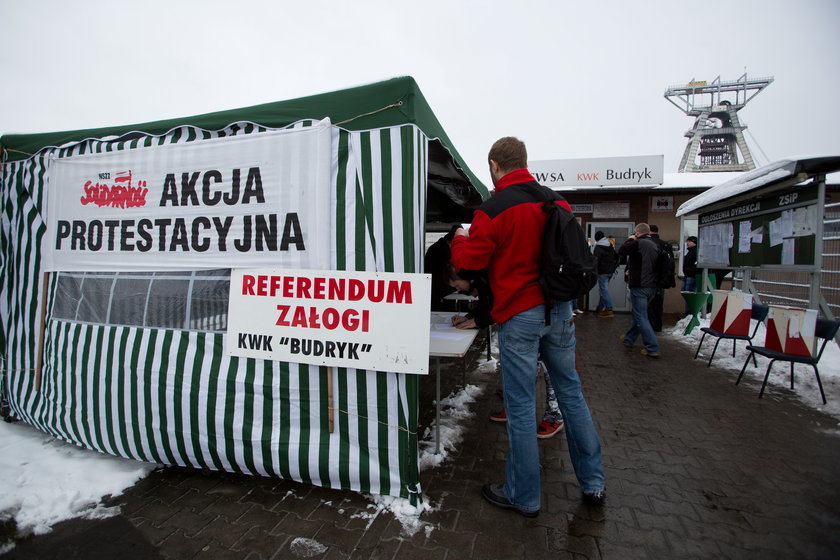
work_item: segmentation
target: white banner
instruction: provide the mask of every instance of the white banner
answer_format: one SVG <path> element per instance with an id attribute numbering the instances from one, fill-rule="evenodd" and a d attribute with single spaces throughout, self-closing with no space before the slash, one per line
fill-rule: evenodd
<path id="1" fill-rule="evenodd" d="M 49 169 L 48 231 L 43 243 L 47 270 L 92 271 L 189 270 L 245 266 L 285 266 L 301 268 L 321 268 L 328 267 L 333 203 L 330 188 L 331 143 L 330 123 L 326 119 L 316 126 L 54 159 Z"/>
<path id="2" fill-rule="evenodd" d="M 528 169 L 539 183 L 551 188 L 558 188 L 570 186 L 606 186 L 662 185 L 664 175 L 664 155 L 653 155 L 651 156 L 640 156 L 532 161 L 528 161 Z"/>
<path id="3" fill-rule="evenodd" d="M 418 374 L 428 374 L 431 285 L 429 274 L 422 274 L 264 269 L 233 269 L 231 275 L 226 353 L 230 355 L 288 362 Z"/>

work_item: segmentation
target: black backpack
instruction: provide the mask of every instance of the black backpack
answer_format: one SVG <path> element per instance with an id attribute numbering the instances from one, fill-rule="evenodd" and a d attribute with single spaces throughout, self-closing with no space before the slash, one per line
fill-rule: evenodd
<path id="1" fill-rule="evenodd" d="M 590 251 L 583 229 L 575 219 L 573 214 L 556 203 L 565 199 L 549 188 L 534 182 L 511 185 L 484 202 L 480 207 L 491 219 L 510 208 L 519 204 L 539 202 L 546 215 L 546 220 L 541 249 L 539 281 L 547 304 L 554 301 L 571 301 L 588 292 L 597 282 L 597 272 L 594 266 L 594 259 Z M 550 305 L 546 305 L 546 323 L 550 324 Z"/>
<path id="2" fill-rule="evenodd" d="M 676 286 L 676 279 L 675 262 L 671 253 L 665 250 L 660 248 L 656 263 L 656 268 L 655 272 L 657 284 L 657 288 L 664 289 L 672 288 Z"/>
<path id="3" fill-rule="evenodd" d="M 597 272 L 594 265 L 594 259 L 589 247 L 584 231 L 572 214 L 554 202 L 560 198 L 554 200 L 544 201 L 542 207 L 547 215 L 543 237 L 539 280 L 546 302 L 574 300 L 590 291 L 597 282 Z M 546 322 L 550 324 L 550 306 L 546 304 Z"/>
<path id="4" fill-rule="evenodd" d="M 607 274 L 607 272 L 600 272 L 601 269 L 609 269 L 609 274 L 613 274 L 617 269 L 619 262 L 619 256 L 615 249 L 611 246 L 607 247 L 602 247 L 602 251 L 598 251 L 598 259 L 596 263 L 596 272 L 600 274 Z"/>

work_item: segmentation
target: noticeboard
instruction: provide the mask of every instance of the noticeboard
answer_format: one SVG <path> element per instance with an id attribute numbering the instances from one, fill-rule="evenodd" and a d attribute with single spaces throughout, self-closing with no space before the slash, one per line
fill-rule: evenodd
<path id="1" fill-rule="evenodd" d="M 811 268 L 816 266 L 816 234 L 820 231 L 818 202 L 820 190 L 818 184 L 812 183 L 800 188 L 788 188 L 759 197 L 744 200 L 699 215 L 698 265 L 706 268 L 715 267 L 770 267 L 791 266 Z"/>

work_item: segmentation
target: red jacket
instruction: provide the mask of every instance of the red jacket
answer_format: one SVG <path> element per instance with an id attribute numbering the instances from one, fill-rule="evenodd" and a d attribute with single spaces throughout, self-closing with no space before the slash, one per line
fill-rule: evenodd
<path id="1" fill-rule="evenodd" d="M 494 298 L 492 313 L 493 320 L 498 324 L 508 320 L 516 314 L 544 303 L 544 297 L 538 281 L 541 247 L 545 218 L 540 202 L 521 202 L 505 195 L 504 189 L 513 185 L 534 183 L 523 188 L 543 189 L 526 169 L 522 168 L 507 174 L 497 182 L 494 196 L 483 203 L 474 213 L 468 236 L 455 236 L 450 248 L 455 269 L 479 270 L 487 268 L 490 284 Z M 556 202 L 570 212 L 570 205 L 562 199 Z"/>

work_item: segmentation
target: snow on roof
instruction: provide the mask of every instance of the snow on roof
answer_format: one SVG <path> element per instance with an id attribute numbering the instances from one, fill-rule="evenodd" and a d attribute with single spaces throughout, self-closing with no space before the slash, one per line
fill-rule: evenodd
<path id="1" fill-rule="evenodd" d="M 840 169 L 840 156 L 815 157 L 803 156 L 779 160 L 748 172 L 738 173 L 731 179 L 705 191 L 682 204 L 675 213 L 677 217 L 694 212 L 715 202 L 726 200 L 745 193 L 795 177 L 803 173 L 803 180 L 822 173 L 829 173 Z"/>
<path id="2" fill-rule="evenodd" d="M 631 191 L 635 192 L 649 190 L 676 190 L 685 189 L 689 190 L 706 189 L 713 187 L 742 174 L 741 172 L 705 172 L 703 173 L 663 173 L 663 185 L 640 185 L 636 184 L 628 185 L 593 186 L 573 186 L 560 189 L 564 192 L 572 191 L 579 192 L 604 191 Z"/>

